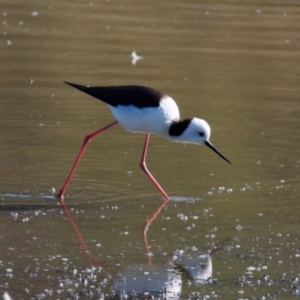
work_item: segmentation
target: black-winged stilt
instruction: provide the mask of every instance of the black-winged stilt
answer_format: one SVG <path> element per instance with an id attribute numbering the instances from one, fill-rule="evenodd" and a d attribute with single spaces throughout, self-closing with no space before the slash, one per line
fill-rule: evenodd
<path id="1" fill-rule="evenodd" d="M 162 136 L 171 141 L 178 142 L 206 145 L 221 157 L 229 163 L 231 162 L 223 156 L 209 141 L 211 130 L 207 122 L 201 119 L 195 118 L 180 120 L 179 110 L 175 101 L 170 97 L 157 90 L 148 87 L 131 85 L 125 86 L 114 86 L 100 87 L 84 86 L 68 82 L 64 82 L 108 104 L 111 111 L 116 120 L 104 127 L 87 135 L 84 140 L 73 166 L 61 189 L 57 195 L 58 199 L 62 197 L 88 142 L 94 137 L 109 128 L 118 123 L 130 132 L 137 132 L 146 134 L 142 155 L 139 165 L 166 200 L 170 198 L 148 170 L 146 164 L 146 156 L 150 134 L 157 134 Z"/>

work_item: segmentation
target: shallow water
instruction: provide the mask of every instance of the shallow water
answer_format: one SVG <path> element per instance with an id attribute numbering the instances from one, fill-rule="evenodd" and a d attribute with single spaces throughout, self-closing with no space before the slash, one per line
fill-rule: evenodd
<path id="1" fill-rule="evenodd" d="M 229 299 L 290 299 L 300 294 L 299 283 L 294 277 L 299 277 L 300 250 L 299 245 L 299 117 L 299 22 L 300 10 L 296 1 L 279 2 L 261 1 L 226 1 L 221 4 L 167 1 L 159 2 L 148 1 L 58 2 L 34 2 L 2 1 L 0 14 L 1 24 L 1 117 L 0 221 L 0 294 L 7 292 L 15 299 L 78 299 L 106 297 L 147 297 L 151 294 L 169 299 L 207 297 Z M 102 103 L 66 85 L 62 81 L 93 85 L 132 84 L 146 85 L 165 91 L 177 101 L 183 118 L 195 115 L 208 121 L 212 128 L 211 142 L 234 164 L 228 164 L 204 147 L 172 143 L 151 135 L 147 164 L 150 170 L 171 198 L 149 227 L 145 238 L 142 233 L 147 221 L 163 203 L 160 195 L 138 167 L 144 139 L 142 135 L 128 133 L 118 126 L 109 129 L 90 143 L 67 190 L 65 202 L 58 202 L 52 195 L 53 188 L 60 190 L 85 135 L 104 126 L 113 120 L 108 108 Z M 130 54 L 134 50 L 143 58 L 133 65 Z"/>

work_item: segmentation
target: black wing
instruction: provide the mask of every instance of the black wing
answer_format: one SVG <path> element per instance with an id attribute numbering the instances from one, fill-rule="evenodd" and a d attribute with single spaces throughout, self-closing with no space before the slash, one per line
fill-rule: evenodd
<path id="1" fill-rule="evenodd" d="M 133 105 L 139 108 L 152 107 L 158 107 L 160 101 L 165 95 L 159 91 L 148 87 L 131 85 L 125 86 L 110 86 L 102 87 L 84 86 L 68 82 L 65 83 L 86 93 L 110 105 L 115 107 L 119 105 L 126 106 Z"/>

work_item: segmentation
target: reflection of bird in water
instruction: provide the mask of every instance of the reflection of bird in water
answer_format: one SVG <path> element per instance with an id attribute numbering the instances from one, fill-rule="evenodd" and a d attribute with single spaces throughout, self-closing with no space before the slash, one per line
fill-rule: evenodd
<path id="1" fill-rule="evenodd" d="M 134 50 L 131 54 L 131 59 L 132 57 L 131 62 L 134 66 L 137 62 L 139 60 L 143 58 L 142 56 L 138 56 Z"/>
<path id="2" fill-rule="evenodd" d="M 84 86 L 66 82 L 68 84 L 96 98 L 101 100 L 107 104 L 116 120 L 104 127 L 87 135 L 71 170 L 63 186 L 57 196 L 58 198 L 62 197 L 88 142 L 95 136 L 118 123 L 127 130 L 131 132 L 137 132 L 146 134 L 140 165 L 141 168 L 160 192 L 166 200 L 170 198 L 148 170 L 146 164 L 146 156 L 150 135 L 151 133 L 160 135 L 171 141 L 175 142 L 190 143 L 204 145 L 208 147 L 229 163 L 230 163 L 212 144 L 209 140 L 211 132 L 210 127 L 206 121 L 196 118 L 192 118 L 180 120 L 179 110 L 175 101 L 170 97 L 154 89 L 142 86 L 118 86 L 98 87 Z"/>
<path id="3" fill-rule="evenodd" d="M 210 255 L 206 254 L 196 254 L 194 251 L 192 255 L 181 254 L 180 258 L 172 260 L 168 263 L 157 265 L 138 264 L 130 265 L 116 275 L 110 275 L 105 272 L 103 268 L 95 268 L 97 267 L 86 268 L 79 272 L 78 276 L 59 278 L 60 293 L 64 291 L 69 293 L 73 299 L 79 299 L 76 297 L 85 297 L 89 299 L 93 296 L 100 297 L 96 299 L 116 298 L 119 299 L 153 299 L 176 300 L 182 298 L 185 288 L 193 284 L 194 286 L 201 285 L 213 285 L 217 283 L 212 278 L 212 263 Z M 45 290 L 40 295 L 45 294 Z"/>
<path id="4" fill-rule="evenodd" d="M 190 255 L 181 253 L 180 255 L 174 255 L 172 260 L 169 264 L 163 265 L 133 265 L 129 266 L 122 272 L 114 283 L 114 294 L 125 297 L 132 296 L 138 297 L 149 296 L 157 298 L 171 299 L 175 300 L 181 298 L 182 288 L 185 284 L 191 283 L 203 285 L 208 284 L 212 285 L 216 283 L 216 281 L 212 280 L 212 261 L 210 255 L 206 254 L 194 254 Z"/>
<path id="5" fill-rule="evenodd" d="M 3 297 L 3 300 L 13 300 L 13 298 L 11 298 L 11 296 L 6 292 L 5 292 L 2 297 Z"/>
<path id="6" fill-rule="evenodd" d="M 62 208 L 69 222 L 88 261 L 93 266 L 80 272 L 74 265 L 70 271 L 74 279 L 66 278 L 62 279 L 58 282 L 60 287 L 67 290 L 72 290 L 72 295 L 76 300 L 76 296 L 83 295 L 90 298 L 92 294 L 100 296 L 101 299 L 105 299 L 105 295 L 112 297 L 116 296 L 125 299 L 130 298 L 155 297 L 160 296 L 165 299 L 174 300 L 179 299 L 182 294 L 182 288 L 190 283 L 198 285 L 213 285 L 217 283 L 212 278 L 212 260 L 210 254 L 200 254 L 195 251 L 184 250 L 176 250 L 168 263 L 154 264 L 136 264 L 128 266 L 117 275 L 115 269 L 108 266 L 102 267 L 102 263 L 96 260 L 88 250 L 86 245 L 63 199 L 59 199 Z M 98 283 L 94 284 L 96 278 Z"/>
<path id="7" fill-rule="evenodd" d="M 199 254 L 195 253 L 191 254 L 186 254 L 182 251 L 176 250 L 173 259 L 177 269 L 181 271 L 183 277 L 196 284 L 208 284 L 212 285 L 216 284 L 216 281 L 212 280 L 212 260 L 210 254 Z"/>

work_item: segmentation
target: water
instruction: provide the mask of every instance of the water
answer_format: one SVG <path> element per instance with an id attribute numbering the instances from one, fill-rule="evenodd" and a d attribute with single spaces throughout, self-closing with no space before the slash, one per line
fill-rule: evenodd
<path id="1" fill-rule="evenodd" d="M 298 205 L 300 160 L 298 155 L 299 119 L 299 13 L 296 0 L 284 4 L 263 1 L 238 3 L 227 0 L 221 4 L 167 1 L 162 2 L 118 1 L 65 3 L 56 1 L 23 3 L 12 1 L 3 1 L 0 12 L 1 26 L 1 131 L 0 206 L 1 222 L 0 293 L 8 292 L 14 299 L 69 299 L 99 298 L 98 296 L 148 297 L 145 290 L 156 296 L 164 295 L 171 299 L 207 296 L 226 299 L 263 298 L 292 299 L 299 291 L 299 284 L 293 277 L 299 276 L 299 213 Z M 113 121 L 110 111 L 104 104 L 65 85 L 63 81 L 92 85 L 133 84 L 147 85 L 165 91 L 177 101 L 183 118 L 195 115 L 208 121 L 212 128 L 211 142 L 234 164 L 229 165 L 207 148 L 167 142 L 160 137 L 151 136 L 147 164 L 150 170 L 172 199 L 161 211 L 146 232 L 147 240 L 143 239 L 142 230 L 150 217 L 162 203 L 161 196 L 138 167 L 145 137 L 128 133 L 118 126 L 109 129 L 90 143 L 67 190 L 65 203 L 60 203 L 51 196 L 53 188 L 59 190 L 73 162 L 85 135 Z M 134 65 L 130 62 L 132 50 L 144 57 Z"/>

